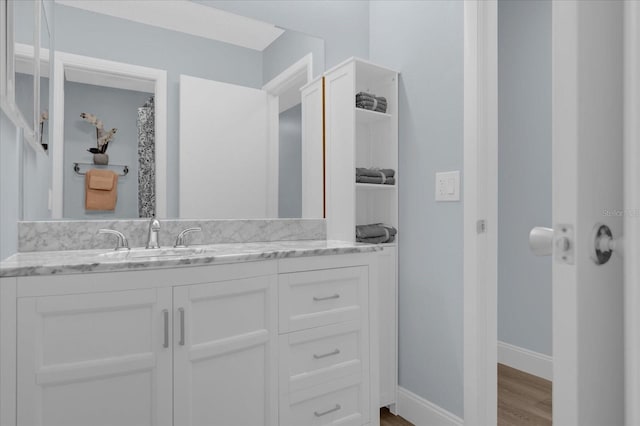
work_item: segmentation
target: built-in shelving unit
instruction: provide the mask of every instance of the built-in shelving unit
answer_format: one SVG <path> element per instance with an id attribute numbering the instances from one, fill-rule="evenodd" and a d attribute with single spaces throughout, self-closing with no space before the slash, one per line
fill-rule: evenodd
<path id="1" fill-rule="evenodd" d="M 326 155 L 327 161 L 326 192 L 327 200 L 327 231 L 329 238 L 351 241 L 355 241 L 355 225 L 384 223 L 398 228 L 398 183 L 400 178 L 398 168 L 398 97 L 397 72 L 361 59 L 351 59 L 327 72 L 325 76 Z M 355 182 L 355 171 L 357 167 L 366 168 L 374 167 L 395 170 L 395 185 L 360 183 Z M 387 111 L 383 113 L 355 107 L 355 97 L 358 92 L 365 92 L 387 98 Z"/>
<path id="2" fill-rule="evenodd" d="M 325 179 L 326 197 L 327 239 L 354 241 L 356 225 L 383 223 L 391 225 L 399 230 L 394 242 L 380 245 L 385 248 L 379 257 L 378 266 L 379 298 L 382 302 L 379 309 L 380 371 L 380 407 L 396 404 L 397 378 L 397 242 L 403 236 L 398 224 L 398 186 L 401 178 L 398 168 L 398 73 L 368 61 L 352 58 L 325 73 L 325 101 L 326 175 Z M 355 183 L 355 171 L 357 167 L 369 168 L 374 167 L 395 170 L 395 185 L 362 183 Z M 356 94 L 361 91 L 385 97 L 387 101 L 387 109 L 385 113 L 362 109 L 355 106 Z"/>
<path id="3" fill-rule="evenodd" d="M 356 107 L 356 116 L 358 121 L 363 123 L 370 122 L 375 122 L 387 120 L 391 120 L 393 117 L 391 114 L 368 110 Z"/>

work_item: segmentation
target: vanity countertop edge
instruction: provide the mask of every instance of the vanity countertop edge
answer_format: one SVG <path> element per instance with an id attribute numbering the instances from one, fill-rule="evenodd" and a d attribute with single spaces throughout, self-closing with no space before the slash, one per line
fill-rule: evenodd
<path id="1" fill-rule="evenodd" d="M 129 259 L 104 257 L 110 250 L 101 249 L 95 250 L 73 250 L 42 252 L 27 252 L 17 253 L 0 262 L 0 278 L 34 276 L 61 275 L 97 272 L 107 272 L 197 266 L 302 257 L 363 253 L 382 251 L 383 247 L 376 245 L 330 240 L 301 240 L 297 241 L 287 241 L 215 244 L 198 246 L 206 249 L 205 254 L 177 256 L 171 258 L 155 257 Z"/>

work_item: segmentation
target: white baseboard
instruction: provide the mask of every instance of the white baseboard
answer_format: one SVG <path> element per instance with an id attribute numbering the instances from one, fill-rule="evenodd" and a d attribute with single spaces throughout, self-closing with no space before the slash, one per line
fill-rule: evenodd
<path id="1" fill-rule="evenodd" d="M 553 376 L 553 362 L 552 357 L 500 341 L 498 343 L 498 362 L 505 365 L 548 380 L 552 380 Z"/>
<path id="2" fill-rule="evenodd" d="M 400 416 L 417 426 L 459 426 L 463 425 L 463 419 L 432 403 L 404 388 L 398 386 L 397 399 L 397 411 Z"/>

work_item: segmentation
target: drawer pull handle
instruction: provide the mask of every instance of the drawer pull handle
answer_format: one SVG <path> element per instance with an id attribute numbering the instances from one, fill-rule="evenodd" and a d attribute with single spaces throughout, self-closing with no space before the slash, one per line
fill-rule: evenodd
<path id="1" fill-rule="evenodd" d="M 338 299 L 340 296 L 339 294 L 335 294 L 331 296 L 321 297 L 314 296 L 313 299 L 315 301 L 321 301 L 334 299 Z"/>
<path id="2" fill-rule="evenodd" d="M 178 311 L 179 311 L 180 321 L 180 332 L 179 345 L 185 346 L 185 313 L 184 308 L 179 308 Z"/>
<path id="3" fill-rule="evenodd" d="M 315 354 L 313 355 L 314 359 L 320 359 L 325 358 L 331 356 L 337 355 L 341 352 L 340 351 L 339 349 L 335 349 L 334 351 L 325 354 L 319 355 Z"/>
<path id="4" fill-rule="evenodd" d="M 321 417 L 323 416 L 339 410 L 342 408 L 339 404 L 336 404 L 335 407 L 326 411 L 322 412 L 315 411 L 314 414 L 317 417 Z"/>
<path id="5" fill-rule="evenodd" d="M 167 309 L 164 309 L 162 312 L 164 324 L 164 338 L 163 347 L 168 349 L 169 345 L 169 313 Z"/>

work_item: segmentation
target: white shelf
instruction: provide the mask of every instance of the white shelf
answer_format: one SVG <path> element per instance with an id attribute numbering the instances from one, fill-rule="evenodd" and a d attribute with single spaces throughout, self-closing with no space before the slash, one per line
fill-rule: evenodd
<path id="1" fill-rule="evenodd" d="M 392 184 L 394 185 L 382 184 L 360 183 L 356 183 L 356 187 L 359 188 L 366 189 L 383 190 L 396 189 L 398 185 Z"/>
<path id="2" fill-rule="evenodd" d="M 368 123 L 372 123 L 385 120 L 389 120 L 393 117 L 391 114 L 374 111 L 361 108 L 355 107 L 356 113 L 356 118 L 358 122 Z"/>

